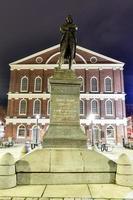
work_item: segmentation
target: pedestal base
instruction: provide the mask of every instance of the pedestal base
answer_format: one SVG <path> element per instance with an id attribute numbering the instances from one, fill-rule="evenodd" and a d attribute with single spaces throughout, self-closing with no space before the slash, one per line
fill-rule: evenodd
<path id="1" fill-rule="evenodd" d="M 79 125 L 75 126 L 69 125 L 71 126 L 57 125 L 50 125 L 44 137 L 43 143 L 43 147 L 51 148 L 55 147 L 60 148 L 66 147 L 73 148 L 87 148 L 87 143 L 86 136 Z"/>

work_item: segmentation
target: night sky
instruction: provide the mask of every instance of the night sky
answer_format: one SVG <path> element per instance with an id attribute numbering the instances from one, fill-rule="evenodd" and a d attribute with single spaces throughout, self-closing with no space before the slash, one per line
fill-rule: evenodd
<path id="1" fill-rule="evenodd" d="M 89 49 L 121 61 L 125 63 L 124 75 L 125 77 L 125 90 L 127 94 L 126 99 L 127 103 L 133 103 L 133 27 L 133 0 L 58 0 L 0 0 L 0 105 L 6 105 L 9 82 L 10 72 L 8 64 L 19 59 L 37 52 L 44 49 L 55 45 L 60 42 L 59 26 L 64 23 L 65 17 L 70 13 L 73 17 L 74 21 L 77 25 L 79 29 L 77 34 L 78 44 L 79 45 Z"/>

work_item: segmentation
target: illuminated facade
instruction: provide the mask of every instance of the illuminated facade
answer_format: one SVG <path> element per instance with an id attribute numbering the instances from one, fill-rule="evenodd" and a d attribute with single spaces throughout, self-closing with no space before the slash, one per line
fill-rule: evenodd
<path id="1" fill-rule="evenodd" d="M 95 141 L 100 141 L 104 137 L 107 143 L 122 144 L 122 139 L 127 137 L 125 109 L 125 98 L 123 78 L 123 69 L 124 63 L 81 47 L 77 46 L 76 56 L 72 68 L 75 72 L 78 78 L 82 80 L 82 85 L 80 89 L 80 120 L 89 139 L 91 140 L 91 132 L 93 127 L 93 132 Z M 40 136 L 44 133 L 49 123 L 50 107 L 50 91 L 49 78 L 53 76 L 54 68 L 58 66 L 59 54 L 59 45 L 57 45 L 17 61 L 10 64 L 10 69 L 11 73 L 10 80 L 10 86 L 8 94 L 8 108 L 6 122 L 6 136 L 12 136 L 16 141 L 34 140 L 34 137 L 36 130 L 38 124 Z M 95 113 L 95 118 L 92 122 L 88 118 L 90 113 Z M 64 64 L 61 68 L 68 68 L 68 64 Z M 38 113 L 40 116 L 37 123 L 36 116 Z"/>

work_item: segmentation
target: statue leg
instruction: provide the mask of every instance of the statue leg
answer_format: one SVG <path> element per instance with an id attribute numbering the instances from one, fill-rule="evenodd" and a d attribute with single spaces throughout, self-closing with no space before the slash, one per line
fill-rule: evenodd
<path id="1" fill-rule="evenodd" d="M 71 69 L 73 59 L 72 61 L 72 59 L 70 55 L 69 60 L 69 69 Z"/>
<path id="2" fill-rule="evenodd" d="M 64 59 L 65 51 L 60 53 L 59 62 L 59 67 L 60 69 L 63 63 L 64 63 Z"/>

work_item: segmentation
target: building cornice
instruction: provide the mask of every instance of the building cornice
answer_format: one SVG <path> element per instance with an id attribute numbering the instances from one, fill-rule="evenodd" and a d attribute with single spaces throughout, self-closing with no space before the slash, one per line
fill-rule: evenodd
<path id="1" fill-rule="evenodd" d="M 93 120 L 93 122 L 94 126 L 96 124 L 104 125 L 103 126 L 107 124 L 113 124 L 119 126 L 117 125 L 122 125 L 126 126 L 127 124 L 127 119 L 125 118 L 121 119 L 117 118 L 113 119 L 104 119 L 100 118 L 102 119 L 97 119 Z M 32 124 L 36 124 L 36 119 L 34 118 L 35 119 L 31 118 L 19 118 L 15 117 L 13 118 L 7 117 L 6 120 L 6 125 L 10 124 L 10 123 L 14 125 L 22 123 L 20 124 L 28 124 L 28 125 Z M 50 120 L 45 118 L 40 118 L 42 119 L 39 119 L 38 123 L 43 124 L 41 125 L 49 124 Z M 83 124 L 90 125 L 92 122 L 91 122 L 87 119 L 80 119 L 80 123 Z"/>
<path id="2" fill-rule="evenodd" d="M 110 64 L 106 63 L 108 64 L 104 64 L 100 63 L 102 64 L 74 64 L 72 65 L 72 69 L 84 69 L 88 70 L 93 69 L 100 69 L 98 70 L 107 69 L 111 69 L 115 70 L 118 69 L 123 70 L 124 63 L 118 63 Z M 43 69 L 43 70 L 54 69 L 54 68 L 60 66 L 57 64 L 10 64 L 10 68 L 11 72 L 13 70 L 21 70 L 28 69 L 32 70 Z M 62 69 L 66 69 L 68 68 L 68 64 L 63 64 L 62 67 Z"/>
<path id="3" fill-rule="evenodd" d="M 115 95 L 115 93 L 111 94 L 98 94 L 94 93 L 96 94 L 88 93 L 81 93 L 80 95 L 80 99 L 87 99 L 85 100 L 94 99 L 98 99 L 102 100 L 107 99 L 112 99 L 116 100 L 120 99 L 125 100 L 125 95 L 127 94 L 123 93 L 119 93 L 121 94 L 116 93 Z M 45 100 L 50 98 L 50 94 L 48 93 L 13 93 L 9 92 L 8 94 L 8 98 L 9 100 L 12 99 L 17 99 L 15 100 L 24 98 L 29 99 L 36 99 L 36 98 Z"/>

